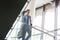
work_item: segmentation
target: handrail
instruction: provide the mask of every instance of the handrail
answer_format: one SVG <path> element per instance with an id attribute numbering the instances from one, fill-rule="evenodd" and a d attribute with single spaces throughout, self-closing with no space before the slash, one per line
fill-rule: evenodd
<path id="1" fill-rule="evenodd" d="M 57 29 L 49 31 L 47 32 L 52 32 L 60 30 L 60 28 Z"/>
<path id="2" fill-rule="evenodd" d="M 32 28 L 35 28 L 34 29 L 44 33 L 54 38 L 55 36 L 52 35 L 47 32 L 45 32 L 42 30 L 36 28 L 34 27 L 39 27 L 37 26 L 32 26 Z M 12 37 L 15 38 L 17 37 Z M 21 20 L 20 22 L 22 22 Z M 38 35 L 40 35 L 39 33 Z M 33 34 L 32 36 L 34 36 Z M 29 26 L 30 26 L 30 25 L 29 24 Z M 55 29 L 55 31 L 56 31 L 56 30 Z"/>
<path id="3" fill-rule="evenodd" d="M 40 30 L 34 27 L 31 28 L 33 28 L 46 34 L 52 37 L 54 37 L 54 36 L 48 33 L 43 31 L 44 30 Z"/>
<path id="4" fill-rule="evenodd" d="M 38 26 L 34 26 L 28 25 L 29 26 L 30 26 L 36 30 L 37 30 L 46 34 L 50 36 L 54 37 L 54 36 L 46 32 L 45 32 L 42 30 L 36 28 L 34 28 Z M 27 25 L 28 24 L 24 23 L 21 21 L 19 22 L 22 22 L 22 23 Z"/>
<path id="5" fill-rule="evenodd" d="M 46 33 L 51 32 L 55 31 L 60 30 L 60 27 L 59 29 L 51 30 L 53 31 L 47 31 L 46 29 L 44 29 L 48 32 Z M 40 26 L 33 26 L 35 27 L 39 27 Z M 16 28 L 18 30 L 21 28 Z M 59 34 L 56 35 L 60 36 Z M 21 22 L 21 21 L 20 20 L 20 22 Z M 40 27 L 40 28 L 41 28 L 42 27 Z M 36 29 L 37 29 L 38 28 L 36 28 Z"/>
<path id="6" fill-rule="evenodd" d="M 39 35 L 41 34 L 33 34 L 35 35 L 31 35 L 34 36 Z M 49 34 L 47 35 L 49 35 L 53 37 L 55 37 L 53 35 Z M 10 37 L 13 38 L 19 38 L 17 37 Z M 33 27 L 36 29 L 38 28 Z M 45 31 L 44 33 L 46 33 Z M 59 34 L 58 36 L 60 36 Z"/>

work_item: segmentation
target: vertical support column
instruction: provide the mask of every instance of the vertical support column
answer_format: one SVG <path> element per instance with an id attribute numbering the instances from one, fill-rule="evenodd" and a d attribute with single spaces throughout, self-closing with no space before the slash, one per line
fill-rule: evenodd
<path id="1" fill-rule="evenodd" d="M 42 25 L 41 29 L 44 30 L 44 26 L 45 16 L 45 4 L 43 7 L 42 19 Z M 43 40 L 44 33 L 42 31 L 41 34 L 40 40 Z"/>
<path id="2" fill-rule="evenodd" d="M 55 16 L 54 20 L 55 18 L 54 23 L 54 30 L 57 29 L 57 21 L 58 11 L 58 7 L 57 9 L 59 1 L 60 0 L 54 0 L 55 2 Z M 57 40 L 57 31 L 54 31 L 54 40 Z"/>

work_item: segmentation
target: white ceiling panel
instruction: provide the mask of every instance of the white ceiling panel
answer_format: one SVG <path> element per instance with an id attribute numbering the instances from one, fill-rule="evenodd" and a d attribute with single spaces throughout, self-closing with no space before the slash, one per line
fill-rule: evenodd
<path id="1" fill-rule="evenodd" d="M 54 0 L 36 0 L 35 5 L 35 7 L 39 7 L 44 5 L 45 4 L 46 4 L 50 2 Z"/>

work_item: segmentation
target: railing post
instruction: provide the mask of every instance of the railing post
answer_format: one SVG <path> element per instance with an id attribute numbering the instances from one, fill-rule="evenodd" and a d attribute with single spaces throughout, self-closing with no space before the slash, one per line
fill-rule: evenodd
<path id="1" fill-rule="evenodd" d="M 44 30 L 44 26 L 45 16 L 45 4 L 43 7 L 42 18 L 42 25 L 41 29 Z M 44 33 L 42 31 L 41 34 L 40 40 L 43 40 L 43 37 Z"/>
<path id="2" fill-rule="evenodd" d="M 59 0 L 54 0 L 55 2 L 55 14 L 54 18 L 55 16 L 54 21 L 54 30 L 57 29 L 57 24 L 58 12 L 58 7 L 57 9 L 59 2 Z M 54 31 L 54 40 L 57 40 L 57 31 Z"/>

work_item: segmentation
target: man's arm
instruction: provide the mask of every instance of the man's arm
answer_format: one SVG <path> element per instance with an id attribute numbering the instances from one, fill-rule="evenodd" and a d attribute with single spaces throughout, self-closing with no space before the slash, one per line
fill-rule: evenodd
<path id="1" fill-rule="evenodd" d="M 25 21 L 25 17 L 23 15 L 22 20 L 23 24 Z"/>
<path id="2" fill-rule="evenodd" d="M 32 22 L 31 17 L 30 15 L 30 24 L 32 27 Z"/>

